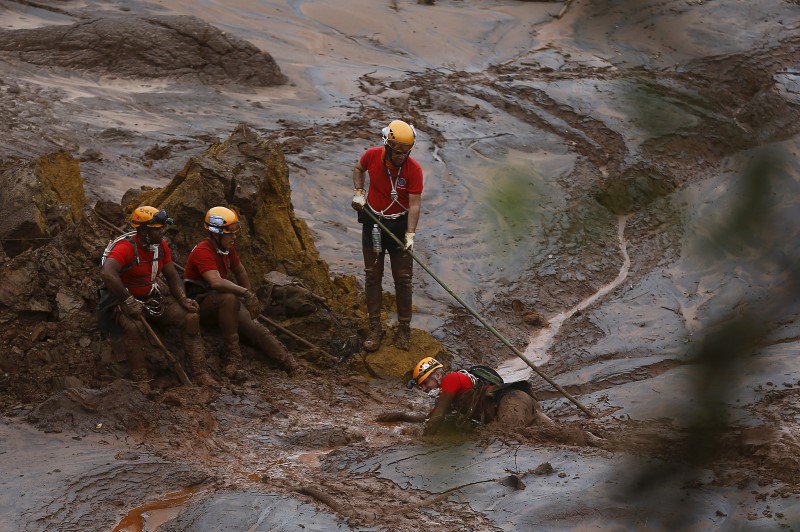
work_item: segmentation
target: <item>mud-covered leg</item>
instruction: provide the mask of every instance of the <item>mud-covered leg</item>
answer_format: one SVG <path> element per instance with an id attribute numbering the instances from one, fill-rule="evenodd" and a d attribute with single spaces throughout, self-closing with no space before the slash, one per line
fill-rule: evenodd
<path id="1" fill-rule="evenodd" d="M 375 351 L 379 349 L 383 334 L 381 319 L 382 289 L 382 279 L 384 271 L 384 253 L 377 254 L 369 247 L 364 247 L 363 250 L 365 269 L 365 286 L 367 310 L 370 322 L 368 334 L 364 344 L 365 351 Z"/>
<path id="2" fill-rule="evenodd" d="M 116 314 L 117 322 L 122 330 L 122 334 L 121 341 L 117 343 L 123 348 L 132 380 L 138 382 L 146 381 L 148 378 L 148 374 L 145 355 L 146 351 L 144 346 L 150 345 L 145 338 L 143 332 L 138 323 L 127 316 L 122 312 L 117 309 Z"/>
<path id="3" fill-rule="evenodd" d="M 299 365 L 295 359 L 284 345 L 264 326 L 252 319 L 246 309 L 241 308 L 239 312 L 239 330 L 242 338 L 255 345 L 259 352 L 269 359 L 275 362 L 291 376 L 297 371 Z"/>
<path id="4" fill-rule="evenodd" d="M 410 254 L 400 249 L 394 251 L 390 253 L 392 273 L 395 285 L 397 314 L 399 323 L 394 340 L 395 346 L 403 350 L 408 351 L 410 347 L 411 332 L 410 331 L 410 323 L 412 315 L 412 286 L 413 260 Z"/>

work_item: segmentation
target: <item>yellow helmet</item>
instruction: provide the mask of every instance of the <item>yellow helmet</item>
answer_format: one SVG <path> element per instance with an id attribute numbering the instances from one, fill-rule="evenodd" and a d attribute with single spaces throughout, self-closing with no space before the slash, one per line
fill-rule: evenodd
<path id="1" fill-rule="evenodd" d="M 174 224 L 173 220 L 169 218 L 167 213 L 164 209 L 159 210 L 151 206 L 140 206 L 135 209 L 131 215 L 130 223 L 133 228 L 138 228 L 142 226 L 158 228 Z"/>
<path id="2" fill-rule="evenodd" d="M 412 379 L 407 384 L 407 388 L 412 388 L 416 385 L 419 385 L 438 369 L 443 368 L 443 365 L 435 359 L 431 357 L 425 357 L 416 364 L 412 373 Z"/>
<path id="3" fill-rule="evenodd" d="M 383 128 L 382 133 L 383 141 L 384 145 L 400 153 L 409 153 L 415 144 L 416 134 L 414 127 L 401 120 L 393 120 L 387 127 Z"/>
<path id="4" fill-rule="evenodd" d="M 210 209 L 206 213 L 204 226 L 209 231 L 216 234 L 230 234 L 237 233 L 240 229 L 240 225 L 238 215 L 232 210 L 225 207 L 218 206 Z"/>

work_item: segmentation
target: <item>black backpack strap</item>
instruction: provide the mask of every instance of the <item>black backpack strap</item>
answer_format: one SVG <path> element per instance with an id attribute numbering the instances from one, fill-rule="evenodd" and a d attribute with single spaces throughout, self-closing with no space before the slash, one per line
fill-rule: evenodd
<path id="1" fill-rule="evenodd" d="M 504 380 L 495 369 L 485 365 L 474 365 L 465 370 L 471 375 L 485 382 L 495 385 L 500 385 L 504 384 Z"/>

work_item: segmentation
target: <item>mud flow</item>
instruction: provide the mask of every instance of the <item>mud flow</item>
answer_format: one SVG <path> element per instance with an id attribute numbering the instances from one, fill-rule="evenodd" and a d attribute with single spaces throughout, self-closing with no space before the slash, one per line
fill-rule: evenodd
<path id="1" fill-rule="evenodd" d="M 800 376 L 798 372 L 798 129 L 800 122 L 797 1 L 672 0 L 532 2 L 519 0 L 459 1 L 87 1 L 0 2 L 0 288 L 0 530 L 50 531 L 323 530 L 800 530 Z M 236 245 L 262 309 L 258 322 L 285 346 L 299 365 L 293 369 L 243 340 L 240 372 L 225 371 L 230 349 L 220 330 L 206 322 L 200 343 L 212 384 L 201 386 L 177 329 L 153 323 L 154 338 L 125 343 L 101 332 L 99 325 L 102 250 L 129 228 L 128 217 L 141 204 L 165 209 L 176 222 L 163 233 L 181 273 L 193 247 L 208 235 L 203 223 L 207 209 L 221 204 L 235 209 L 242 222 Z M 425 172 L 414 248 L 413 301 L 409 350 L 403 348 L 390 262 L 385 263 L 378 350 L 363 349 L 369 332 L 360 226 L 352 206 L 354 166 L 366 149 L 382 145 L 381 129 L 397 118 L 414 125 L 417 139 L 411 154 Z M 506 381 L 528 381 L 550 423 L 464 424 L 430 437 L 422 434 L 435 399 L 405 385 L 415 364 L 430 355 L 450 371 L 481 364 L 497 368 Z M 146 357 L 146 380 L 135 382 L 128 363 L 131 351 Z"/>

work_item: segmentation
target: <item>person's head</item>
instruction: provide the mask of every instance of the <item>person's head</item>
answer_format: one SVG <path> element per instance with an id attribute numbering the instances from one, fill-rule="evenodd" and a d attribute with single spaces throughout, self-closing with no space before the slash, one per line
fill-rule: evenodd
<path id="1" fill-rule="evenodd" d="M 393 168 L 399 168 L 406 160 L 415 144 L 416 138 L 416 132 L 413 126 L 401 120 L 394 120 L 386 127 L 382 129 L 382 135 L 385 152 L 384 160 L 387 165 Z"/>
<path id="2" fill-rule="evenodd" d="M 154 245 L 161 242 L 165 225 L 171 225 L 174 223 L 165 210 L 160 210 L 150 206 L 140 206 L 135 209 L 131 215 L 130 220 L 130 225 L 134 228 L 142 243 L 146 245 Z"/>
<path id="3" fill-rule="evenodd" d="M 416 386 L 427 394 L 439 388 L 442 378 L 444 375 L 443 365 L 435 359 L 431 357 L 425 357 L 416 364 L 412 372 L 412 378 L 407 384 L 407 388 L 411 389 Z"/>
<path id="4" fill-rule="evenodd" d="M 208 210 L 205 217 L 204 227 L 209 231 L 211 239 L 216 245 L 218 249 L 224 252 L 228 250 L 235 242 L 236 236 L 240 229 L 240 224 L 238 215 L 232 210 L 221 206 L 217 206 Z"/>

